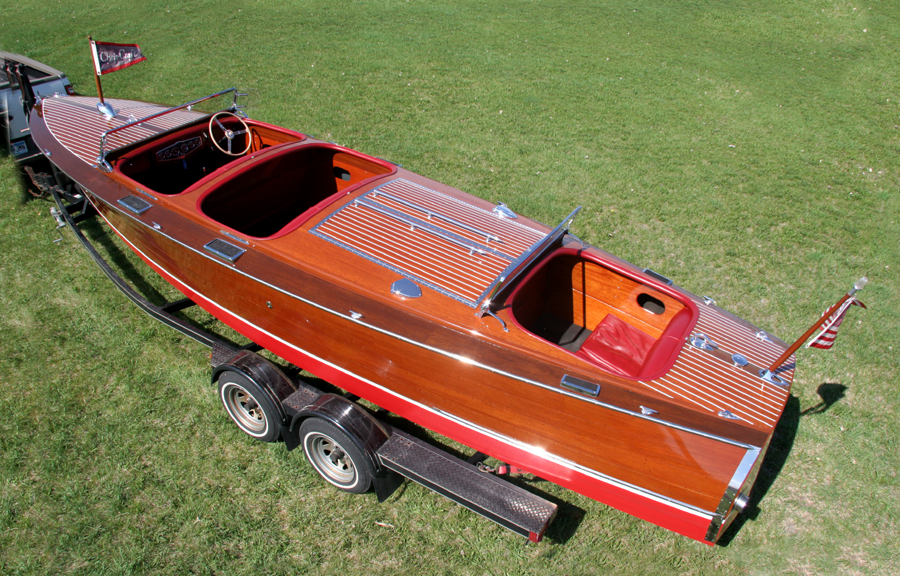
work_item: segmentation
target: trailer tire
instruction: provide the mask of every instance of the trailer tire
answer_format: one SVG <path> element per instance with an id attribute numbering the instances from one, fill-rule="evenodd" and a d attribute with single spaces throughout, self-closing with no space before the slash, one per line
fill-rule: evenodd
<path id="1" fill-rule="evenodd" d="M 218 387 L 219 397 L 232 420 L 245 433 L 255 439 L 265 442 L 275 441 L 280 435 L 281 429 L 281 414 L 274 405 L 271 399 L 254 383 L 243 375 L 233 371 L 225 371 L 218 377 Z"/>
<path id="2" fill-rule="evenodd" d="M 367 492 L 371 486 L 374 469 L 372 462 L 357 446 L 349 436 L 329 421 L 316 417 L 309 417 L 300 425 L 300 436 L 304 451 L 309 462 L 325 480 L 343 491 L 357 494 Z"/>

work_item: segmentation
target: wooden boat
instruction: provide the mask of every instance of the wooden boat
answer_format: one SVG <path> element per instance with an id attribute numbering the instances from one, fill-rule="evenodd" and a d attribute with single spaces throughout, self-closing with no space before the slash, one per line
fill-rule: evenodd
<path id="1" fill-rule="evenodd" d="M 31 127 L 36 142 L 55 165 L 77 183 L 111 228 L 151 267 L 184 294 L 229 326 L 290 362 L 413 422 L 530 472 L 678 533 L 712 545 L 744 506 L 790 391 L 793 360 L 775 376 L 763 370 L 787 348 L 781 341 L 651 271 L 634 266 L 570 235 L 567 227 L 577 210 L 553 228 L 385 161 L 301 133 L 245 118 L 234 101 L 226 111 L 206 115 L 191 108 L 205 99 L 228 96 L 233 89 L 175 108 L 125 100 L 107 100 L 119 114 L 113 119 L 97 113 L 97 98 L 63 96 L 43 99 L 32 112 Z"/>

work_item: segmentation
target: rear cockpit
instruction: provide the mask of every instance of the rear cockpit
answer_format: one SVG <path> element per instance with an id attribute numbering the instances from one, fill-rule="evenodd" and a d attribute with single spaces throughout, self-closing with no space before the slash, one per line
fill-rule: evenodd
<path id="1" fill-rule="evenodd" d="M 563 248 L 551 254 L 528 274 L 513 292 L 509 301 L 511 316 L 520 327 L 537 337 L 566 350 L 606 371 L 619 375 L 648 381 L 663 374 L 674 364 L 687 335 L 698 319 L 696 307 L 690 300 L 676 292 L 667 294 L 639 278 L 614 270 L 579 250 Z"/>

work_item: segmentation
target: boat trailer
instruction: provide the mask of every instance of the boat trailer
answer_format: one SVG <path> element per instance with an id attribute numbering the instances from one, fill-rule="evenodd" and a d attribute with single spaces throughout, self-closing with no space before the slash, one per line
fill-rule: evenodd
<path id="1" fill-rule="evenodd" d="M 143 311 L 170 327 L 210 348 L 211 378 L 229 415 L 242 431 L 260 441 L 283 441 L 289 451 L 302 445 L 309 462 L 326 481 L 347 492 L 360 493 L 373 488 L 379 502 L 383 502 L 408 478 L 534 542 L 540 541 L 557 513 L 558 505 L 500 478 L 481 462 L 488 457 L 480 451 L 463 460 L 385 422 L 386 411 L 366 408 L 352 395 L 326 392 L 298 377 L 290 377 L 280 367 L 257 353 L 262 348 L 252 342 L 244 346 L 229 343 L 173 314 L 197 304 L 187 298 L 157 306 L 142 296 L 113 269 L 80 230 L 77 224 L 99 215 L 79 188 L 51 163 L 52 175 L 24 167 L 36 188 L 53 197 L 56 207 L 50 211 L 57 223 L 57 230 L 68 227 L 113 284 Z M 509 472 L 511 467 L 500 465 L 495 472 Z"/>

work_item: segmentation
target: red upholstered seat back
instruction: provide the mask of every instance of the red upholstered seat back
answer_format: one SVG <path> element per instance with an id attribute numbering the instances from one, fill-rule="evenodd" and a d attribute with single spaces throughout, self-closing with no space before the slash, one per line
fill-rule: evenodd
<path id="1" fill-rule="evenodd" d="M 660 376 L 663 371 L 674 362 L 674 358 L 681 350 L 685 341 L 685 335 L 692 325 L 692 317 L 689 309 L 685 308 L 673 317 L 665 331 L 660 336 L 648 353 L 642 369 L 636 376 L 643 380 L 649 380 Z"/>
<path id="2" fill-rule="evenodd" d="M 615 373 L 635 377 L 640 373 L 647 355 L 656 342 L 654 338 L 620 319 L 612 314 L 607 314 L 583 344 L 577 354 L 587 360 L 604 367 Z"/>

